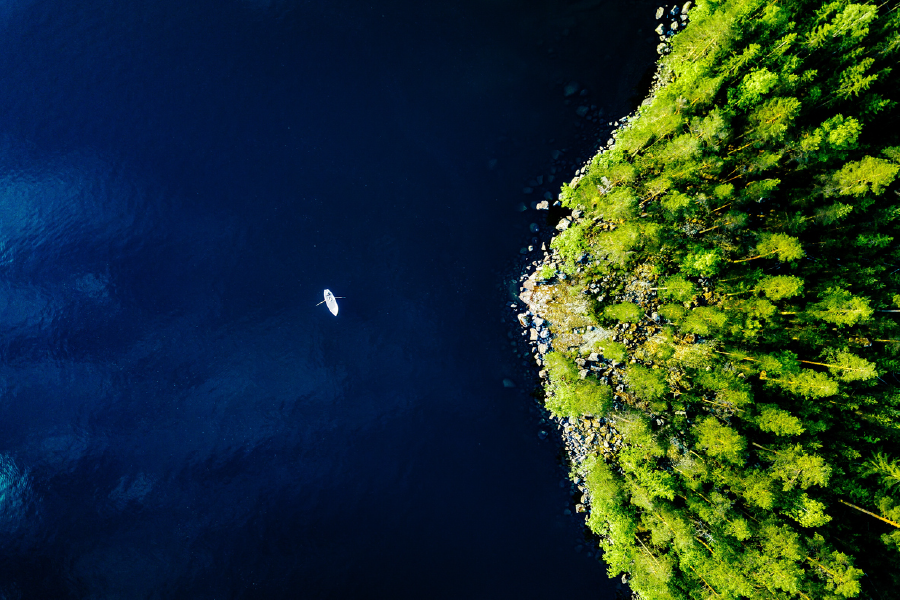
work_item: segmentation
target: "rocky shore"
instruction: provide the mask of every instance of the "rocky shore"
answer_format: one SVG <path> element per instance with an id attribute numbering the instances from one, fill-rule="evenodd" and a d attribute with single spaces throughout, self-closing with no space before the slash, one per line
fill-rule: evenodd
<path id="1" fill-rule="evenodd" d="M 511 301 L 508 306 L 519 328 L 519 341 L 512 339 L 512 344 L 520 349 L 520 356 L 529 355 L 537 368 L 539 386 L 547 380 L 547 372 L 542 368 L 545 355 L 555 349 L 568 350 L 578 349 L 583 357 L 576 360 L 582 378 L 594 377 L 614 390 L 613 407 L 618 410 L 631 406 L 647 409 L 628 389 L 625 383 L 625 364 L 601 356 L 593 350 L 596 343 L 607 339 L 623 344 L 630 350 L 659 334 L 661 329 L 656 308 L 659 304 L 655 294 L 656 275 L 639 269 L 627 281 L 607 277 L 592 283 L 577 295 L 572 294 L 567 275 L 560 269 L 561 261 L 550 245 L 553 235 L 585 219 L 579 211 L 566 211 L 549 191 L 539 199 L 531 203 L 531 209 L 549 211 L 546 225 L 532 224 L 529 230 L 536 235 L 520 252 L 526 259 L 520 268 L 518 279 L 510 285 Z M 548 430 L 557 429 L 564 449 L 574 506 L 568 512 L 589 514 L 591 499 L 582 481 L 582 466 L 589 457 L 600 456 L 612 464 L 624 441 L 613 417 L 587 415 L 554 419 L 545 410 L 538 436 L 544 439 L 550 435 Z M 587 316 L 591 296 L 601 301 L 635 303 L 645 312 L 641 323 L 620 324 L 608 329 L 598 326 Z M 656 18 L 659 22 L 656 32 L 659 36 L 658 54 L 663 55 L 670 51 L 670 39 L 686 24 L 692 2 L 681 5 L 657 8 Z M 593 157 L 614 147 L 619 132 L 629 127 L 633 114 L 607 124 L 609 138 L 604 144 L 597 142 L 591 155 L 581 163 L 575 164 L 569 187 L 577 187 Z M 666 73 L 658 68 L 648 95 L 641 105 L 650 103 L 666 80 Z M 562 151 L 554 151 L 549 184 L 558 178 L 560 171 L 556 161 L 564 160 Z M 524 194 L 533 194 L 545 181 L 536 179 L 523 189 Z M 584 107 L 582 116 L 597 117 L 591 111 L 594 107 Z M 585 261 L 576 271 L 575 278 L 591 264 Z M 611 230 L 617 226 L 613 223 L 600 223 L 600 227 Z M 577 83 L 572 85 L 572 92 L 577 93 Z M 595 134 L 605 133 L 598 128 Z"/>

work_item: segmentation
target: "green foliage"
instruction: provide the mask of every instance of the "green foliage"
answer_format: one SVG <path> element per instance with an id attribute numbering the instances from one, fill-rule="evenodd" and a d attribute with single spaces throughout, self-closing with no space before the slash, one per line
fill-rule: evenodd
<path id="1" fill-rule="evenodd" d="M 900 235 L 900 110 L 896 92 L 900 87 L 900 12 L 893 5 L 842 0 L 704 0 L 691 10 L 689 24 L 672 39 L 672 52 L 661 59 L 660 86 L 619 134 L 613 148 L 596 156 L 577 190 L 562 188 L 563 205 L 584 207 L 587 221 L 553 243 L 569 276 L 557 283 L 557 298 L 589 299 L 591 314 L 639 325 L 622 329 L 622 340 L 594 342 L 606 358 L 630 365 L 605 371 L 611 388 L 603 388 L 565 357 L 548 357 L 548 404 L 555 415 L 602 414 L 624 445 L 595 450 L 578 470 L 590 499 L 589 527 L 599 535 L 610 573 L 630 572 L 632 588 L 648 600 L 719 598 L 873 598 L 900 587 L 900 530 L 843 502 L 900 523 L 900 506 L 892 499 L 900 482 L 900 312 Z M 603 290 L 583 295 L 582 285 L 603 276 Z M 559 330 L 558 344 L 579 343 L 577 332 Z"/>
<path id="2" fill-rule="evenodd" d="M 540 279 L 545 280 L 552 279 L 555 275 L 555 270 L 552 266 L 548 264 L 544 264 L 538 271 L 538 275 Z"/>
<path id="3" fill-rule="evenodd" d="M 704 449 L 708 455 L 726 462 L 739 464 L 743 462 L 743 456 L 746 446 L 746 442 L 740 434 L 731 428 L 723 425 L 715 417 L 709 416 L 693 427 L 694 434 L 697 438 L 698 447 Z"/>
<path id="4" fill-rule="evenodd" d="M 564 383 L 573 381 L 578 378 L 578 369 L 573 361 L 561 353 L 557 352 L 549 352 L 543 357 L 543 362 L 552 383 Z"/>
<path id="5" fill-rule="evenodd" d="M 643 317 L 643 312 L 639 306 L 633 303 L 627 302 L 608 306 L 604 309 L 604 316 L 609 319 L 621 322 L 639 322 Z"/>
<path id="6" fill-rule="evenodd" d="M 880 477 L 882 485 L 886 488 L 890 490 L 900 485 L 900 460 L 894 459 L 880 451 L 875 453 L 873 457 L 865 463 L 865 474 L 874 474 Z"/>
<path id="7" fill-rule="evenodd" d="M 797 98 L 775 98 L 763 104 L 752 112 L 749 119 L 752 126 L 751 137 L 759 141 L 768 142 L 780 141 L 785 135 L 795 119 L 799 115 L 801 104 Z"/>
<path id="8" fill-rule="evenodd" d="M 811 132 L 802 136 L 799 142 L 798 155 L 804 162 L 814 161 L 821 162 L 845 158 L 848 152 L 858 147 L 857 141 L 861 130 L 861 123 L 853 117 L 845 117 L 839 114 L 826 120 L 822 125 Z"/>
<path id="9" fill-rule="evenodd" d="M 659 297 L 672 299 L 678 302 L 683 302 L 691 300 L 697 294 L 697 290 L 695 286 L 683 276 L 679 275 L 675 275 L 661 281 L 661 286 L 658 290 Z"/>
<path id="10" fill-rule="evenodd" d="M 866 298 L 855 296 L 843 288 L 837 287 L 830 287 L 820 294 L 820 302 L 812 305 L 808 313 L 815 318 L 841 326 L 847 326 L 854 325 L 869 318 L 873 313 Z"/>
<path id="11" fill-rule="evenodd" d="M 838 379 L 844 381 L 860 381 L 872 379 L 879 375 L 874 364 L 864 359 L 849 352 L 843 351 L 833 351 L 828 353 L 827 358 L 829 362 L 829 371 Z"/>
<path id="12" fill-rule="evenodd" d="M 801 258 L 804 254 L 800 241 L 796 238 L 782 233 L 764 233 L 760 235 L 760 240 L 756 248 L 760 257 L 769 256 L 775 254 L 780 261 L 792 261 Z"/>
<path id="13" fill-rule="evenodd" d="M 759 406 L 759 414 L 757 418 L 757 423 L 760 430 L 780 436 L 794 436 L 799 435 L 805 431 L 801 420 L 775 405 L 769 404 L 764 404 Z"/>
<path id="14" fill-rule="evenodd" d="M 900 166 L 883 159 L 866 156 L 862 160 L 850 162 L 834 174 L 833 181 L 834 189 L 833 193 L 839 195 L 860 197 L 869 193 L 879 196 L 894 179 L 900 170 Z"/>
<path id="15" fill-rule="evenodd" d="M 772 380 L 774 383 L 794 394 L 807 398 L 822 398 L 832 396 L 837 394 L 839 388 L 838 383 L 827 376 L 826 374 L 808 369 L 804 369 L 798 373 L 789 374 L 781 378 Z"/>
<path id="16" fill-rule="evenodd" d="M 804 282 L 801 278 L 794 276 L 780 276 L 769 276 L 762 279 L 758 285 L 758 289 L 771 300 L 780 300 L 786 298 L 790 298 L 799 295 L 803 289 Z"/>
<path id="17" fill-rule="evenodd" d="M 610 407 L 613 395 L 610 386 L 600 383 L 593 379 L 587 378 L 583 380 L 571 380 L 556 386 L 551 395 L 547 397 L 546 405 L 553 415 L 559 417 L 565 416 L 570 417 L 585 415 L 603 415 Z"/>
<path id="18" fill-rule="evenodd" d="M 687 309 L 680 305 L 676 304 L 661 305 L 658 311 L 661 316 L 672 322 L 679 322 L 687 312 Z"/>
<path id="19" fill-rule="evenodd" d="M 715 330 L 725 325 L 727 317 L 720 309 L 713 307 L 696 307 L 688 313 L 687 317 L 681 322 L 681 329 L 693 333 L 701 335 L 709 335 Z"/>
<path id="20" fill-rule="evenodd" d="M 708 249 L 704 248 L 698 248 L 685 256 L 681 262 L 681 271 L 689 276 L 710 277 L 716 274 L 724 264 L 724 260 L 721 251 L 717 248 Z"/>
<path id="21" fill-rule="evenodd" d="M 626 370 L 626 380 L 631 390 L 640 398 L 650 401 L 654 401 L 663 397 L 668 390 L 663 374 L 658 371 L 636 364 L 630 364 Z"/>
<path id="22" fill-rule="evenodd" d="M 638 198 L 630 188 L 626 187 L 618 187 L 598 200 L 593 211 L 600 217 L 609 221 L 621 221 L 636 218 L 638 211 Z"/>
<path id="23" fill-rule="evenodd" d="M 737 87 L 729 91 L 729 103 L 734 105 L 739 108 L 746 109 L 757 105 L 766 94 L 775 87 L 778 82 L 779 76 L 765 68 L 759 68 L 748 73 Z"/>
<path id="24" fill-rule="evenodd" d="M 580 224 L 575 224 L 556 236 L 551 243 L 551 247 L 555 249 L 559 255 L 564 259 L 566 270 L 570 273 L 574 268 L 575 264 L 581 256 L 587 252 L 588 247 L 584 236 L 585 232 L 584 226 Z"/>
<path id="25" fill-rule="evenodd" d="M 627 357 L 627 349 L 625 345 L 608 338 L 607 338 L 597 343 L 598 348 L 604 357 L 610 360 L 620 362 L 624 362 Z"/>

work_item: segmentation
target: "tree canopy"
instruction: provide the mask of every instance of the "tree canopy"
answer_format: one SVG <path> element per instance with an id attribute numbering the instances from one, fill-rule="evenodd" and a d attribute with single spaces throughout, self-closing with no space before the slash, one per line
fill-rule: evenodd
<path id="1" fill-rule="evenodd" d="M 661 57 L 654 94 L 616 134 L 614 146 L 594 158 L 583 178 L 560 193 L 564 206 L 585 214 L 553 242 L 555 264 L 568 277 L 554 283 L 590 297 L 597 327 L 613 327 L 614 335 L 590 348 L 603 366 L 603 381 L 575 365 L 585 347 L 559 348 L 544 357 L 548 368 L 547 405 L 556 416 L 601 415 L 623 438 L 616 453 L 595 447 L 587 460 L 572 466 L 590 498 L 589 527 L 599 535 L 610 574 L 631 573 L 631 587 L 645 599 L 732 598 L 888 598 L 900 585 L 900 391 L 897 386 L 900 363 L 900 247 L 897 243 L 900 220 L 900 113 L 896 100 L 900 85 L 900 9 L 896 3 L 807 0 L 702 0 L 690 13 L 690 23 L 671 40 L 671 52 Z"/>

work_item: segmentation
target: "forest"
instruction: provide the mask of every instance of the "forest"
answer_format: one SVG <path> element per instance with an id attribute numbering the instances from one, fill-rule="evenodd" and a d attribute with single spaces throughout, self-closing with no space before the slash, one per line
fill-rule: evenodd
<path id="1" fill-rule="evenodd" d="M 806 0 L 703 0 L 690 10 L 690 21 L 663 48 L 652 94 L 615 134 L 615 143 L 593 159 L 582 178 L 561 188 L 560 201 L 572 214 L 571 225 L 555 236 L 546 262 L 532 274 L 538 288 L 581 298 L 593 337 L 586 343 L 564 343 L 562 320 L 546 315 L 554 338 L 542 355 L 547 409 L 560 420 L 600 419 L 623 440 L 615 453 L 595 448 L 585 460 L 572 463 L 572 474 L 589 499 L 588 525 L 597 536 L 611 575 L 628 574 L 632 590 L 645 600 L 729 598 L 777 599 L 892 598 L 900 588 L 900 247 L 900 114 L 897 103 L 900 80 L 900 10 L 897 3 Z M 608 375 L 600 378 L 591 365 L 600 364 Z"/>

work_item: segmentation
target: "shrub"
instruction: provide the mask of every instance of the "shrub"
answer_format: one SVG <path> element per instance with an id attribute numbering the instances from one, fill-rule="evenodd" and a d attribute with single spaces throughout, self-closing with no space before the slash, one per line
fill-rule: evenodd
<path id="1" fill-rule="evenodd" d="M 571 417 L 589 414 L 594 415 L 601 415 L 610 409 L 613 394 L 612 389 L 607 385 L 599 382 L 592 378 L 556 385 L 551 394 L 547 397 L 546 406 L 555 417 Z"/>
<path id="2" fill-rule="evenodd" d="M 637 364 L 627 366 L 626 375 L 626 381 L 629 387 L 639 398 L 650 401 L 658 400 L 666 394 L 668 387 L 662 373 Z"/>
<path id="3" fill-rule="evenodd" d="M 658 310 L 659 314 L 668 320 L 674 322 L 680 321 L 684 316 L 687 311 L 683 306 L 676 304 L 668 304 L 661 306 Z"/>
<path id="4" fill-rule="evenodd" d="M 720 328 L 726 323 L 727 317 L 721 310 L 713 307 L 697 307 L 690 311 L 690 312 L 681 324 L 681 329 L 693 333 L 700 335 L 709 335 L 714 330 Z"/>
<path id="5" fill-rule="evenodd" d="M 608 338 L 597 343 L 597 345 L 605 358 L 613 361 L 624 362 L 627 357 L 627 349 L 624 344 L 616 342 Z"/>
<path id="6" fill-rule="evenodd" d="M 552 383 L 562 383 L 573 380 L 578 378 L 578 370 L 574 362 L 563 354 L 554 351 L 546 354 L 543 359 L 544 365 L 548 372 L 549 377 Z"/>
<path id="7" fill-rule="evenodd" d="M 633 303 L 627 302 L 608 306 L 604 309 L 604 316 L 609 319 L 613 319 L 622 322 L 639 322 L 643 315 L 643 312 L 639 306 Z"/>
<path id="8" fill-rule="evenodd" d="M 691 300 L 697 294 L 697 290 L 693 283 L 687 280 L 684 276 L 677 275 L 667 278 L 661 282 L 661 286 L 658 290 L 658 295 L 662 298 L 670 298 L 678 302 L 683 302 Z"/>

